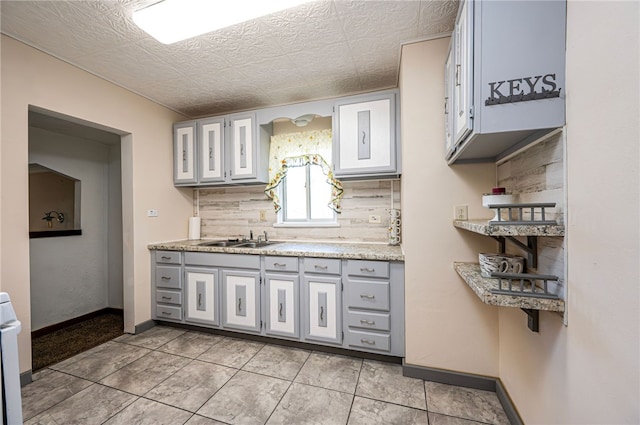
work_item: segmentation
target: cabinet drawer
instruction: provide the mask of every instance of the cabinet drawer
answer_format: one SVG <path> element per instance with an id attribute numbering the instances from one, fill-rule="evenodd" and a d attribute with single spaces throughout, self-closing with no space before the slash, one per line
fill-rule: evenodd
<path id="1" fill-rule="evenodd" d="M 265 256 L 265 270 L 270 271 L 277 271 L 298 272 L 298 257 L 283 257 Z"/>
<path id="2" fill-rule="evenodd" d="M 182 305 L 182 293 L 177 291 L 157 290 L 156 293 L 156 302 L 160 303 L 175 304 Z"/>
<path id="3" fill-rule="evenodd" d="M 353 327 L 367 329 L 371 329 L 383 331 L 390 331 L 390 314 L 386 313 L 360 312 L 348 311 L 346 320 L 349 327 Z"/>
<path id="4" fill-rule="evenodd" d="M 181 264 L 181 253 L 176 251 L 156 251 L 155 256 L 155 260 L 157 263 L 170 264 Z"/>
<path id="5" fill-rule="evenodd" d="M 182 320 L 182 309 L 179 307 L 166 306 L 156 305 L 156 313 L 157 319 L 163 319 Z"/>
<path id="6" fill-rule="evenodd" d="M 369 350 L 384 351 L 390 351 L 390 334 L 379 334 L 363 331 L 348 330 L 346 334 L 347 341 L 349 346 L 364 348 Z"/>
<path id="7" fill-rule="evenodd" d="M 356 260 L 350 260 L 347 264 L 347 273 L 351 276 L 363 276 L 376 277 L 389 278 L 389 262 Z"/>
<path id="8" fill-rule="evenodd" d="M 310 273 L 333 274 L 340 274 L 341 268 L 341 260 L 337 259 L 310 258 L 309 258 L 304 258 L 304 271 Z"/>
<path id="9" fill-rule="evenodd" d="M 349 280 L 347 287 L 347 303 L 348 307 L 389 311 L 390 300 L 389 293 L 389 282 L 363 281 L 359 281 Z"/>
<path id="10" fill-rule="evenodd" d="M 155 281 L 156 287 L 169 288 L 175 288 L 179 289 L 182 287 L 181 280 L 181 267 L 163 266 L 156 266 L 156 272 Z"/>

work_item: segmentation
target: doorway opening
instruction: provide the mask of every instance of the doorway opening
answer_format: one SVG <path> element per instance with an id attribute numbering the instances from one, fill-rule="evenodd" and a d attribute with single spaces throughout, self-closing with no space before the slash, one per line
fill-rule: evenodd
<path id="1" fill-rule="evenodd" d="M 30 236 L 30 293 L 31 307 L 33 370 L 44 367 L 104 342 L 124 332 L 125 295 L 124 290 L 124 253 L 122 140 L 126 138 L 125 133 L 37 107 L 29 106 L 29 158 L 30 170 L 34 170 L 34 178 L 30 175 L 30 210 L 40 208 L 44 211 L 30 211 L 30 215 L 42 215 L 50 228 L 62 227 L 61 217 L 79 217 L 77 225 L 83 231 L 51 233 L 35 232 Z M 61 176 L 71 176 L 82 184 L 76 184 L 74 194 L 78 201 L 68 202 L 64 198 L 70 196 L 58 188 L 64 184 L 55 180 Z M 55 170 L 47 180 L 40 175 L 43 169 Z M 64 211 L 65 205 L 73 205 L 72 210 Z"/>

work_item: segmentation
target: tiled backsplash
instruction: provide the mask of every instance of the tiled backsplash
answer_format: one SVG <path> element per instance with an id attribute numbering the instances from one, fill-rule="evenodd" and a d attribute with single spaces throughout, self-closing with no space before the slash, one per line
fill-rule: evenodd
<path id="1" fill-rule="evenodd" d="M 518 195 L 518 203 L 545 202 L 556 202 L 556 208 L 550 210 L 549 219 L 554 219 L 563 225 L 565 216 L 564 199 L 564 150 L 563 135 L 561 131 L 560 133 L 528 149 L 497 167 L 498 186 L 506 188 L 508 192 Z M 539 237 L 538 242 L 538 269 L 529 269 L 533 272 L 539 274 L 549 274 L 558 276 L 560 280 L 558 285 L 552 285 L 552 291 L 564 298 L 565 255 L 565 238 L 551 237 Z M 508 243 L 507 250 L 511 254 L 523 255 L 522 251 Z"/>
<path id="2" fill-rule="evenodd" d="M 363 242 L 388 242 L 389 209 L 391 208 L 393 186 L 393 208 L 400 208 L 400 180 L 369 180 L 367 181 L 343 181 L 344 194 L 342 200 L 342 213 L 337 216 L 339 227 L 294 228 L 272 226 L 278 220 L 271 201 L 263 193 L 264 186 L 232 187 L 199 189 L 199 193 L 194 197 L 201 220 L 201 238 L 223 238 L 249 235 L 251 229 L 256 236 L 266 230 L 271 240 L 297 240 Z M 369 215 L 379 215 L 382 222 L 375 224 L 369 223 Z M 265 220 L 261 222 L 260 215 L 264 210 Z"/>

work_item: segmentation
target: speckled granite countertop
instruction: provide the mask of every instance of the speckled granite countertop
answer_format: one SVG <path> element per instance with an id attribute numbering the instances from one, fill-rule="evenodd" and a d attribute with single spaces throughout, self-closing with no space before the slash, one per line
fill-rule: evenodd
<path id="1" fill-rule="evenodd" d="M 457 262 L 453 264 L 456 271 L 483 302 L 487 304 L 506 307 L 514 307 L 549 311 L 564 312 L 565 305 L 564 301 L 551 299 L 529 297 L 525 296 L 507 295 L 495 294 L 490 291 L 493 289 L 498 289 L 498 279 L 488 278 L 481 277 L 479 265 L 475 263 L 469 263 Z"/>
<path id="2" fill-rule="evenodd" d="M 208 240 L 177 240 L 179 241 L 160 242 L 149 244 L 147 249 L 154 250 L 229 253 L 240 254 L 311 257 L 395 261 L 404 262 L 404 256 L 400 246 L 391 246 L 384 244 L 361 243 L 302 242 L 286 241 L 259 248 L 233 247 L 200 246 L 198 245 Z"/>
<path id="3" fill-rule="evenodd" d="M 459 228 L 484 235 L 493 236 L 537 236 L 560 237 L 564 236 L 565 229 L 563 225 L 557 225 L 529 224 L 525 225 L 503 224 L 491 224 L 486 220 L 454 220 L 453 225 Z"/>

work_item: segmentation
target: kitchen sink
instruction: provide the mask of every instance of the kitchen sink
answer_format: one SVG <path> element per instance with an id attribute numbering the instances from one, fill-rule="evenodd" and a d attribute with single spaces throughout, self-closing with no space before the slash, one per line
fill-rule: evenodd
<path id="1" fill-rule="evenodd" d="M 210 246 L 223 247 L 227 247 L 238 246 L 236 245 L 241 244 L 244 242 L 236 241 L 219 240 L 215 240 L 213 241 L 209 241 L 203 242 L 198 244 L 198 246 Z"/>
<path id="2" fill-rule="evenodd" d="M 261 248 L 275 244 L 280 243 L 282 242 L 277 241 L 269 241 L 253 242 L 249 241 L 251 242 L 245 242 L 234 245 L 234 247 L 241 248 L 239 247 L 248 248 Z"/>
<path id="3" fill-rule="evenodd" d="M 261 248 L 275 244 L 281 242 L 277 241 L 259 241 L 261 242 L 253 241 L 240 241 L 218 240 L 217 240 L 203 242 L 198 244 L 198 246 L 229 247 L 246 248 Z"/>

